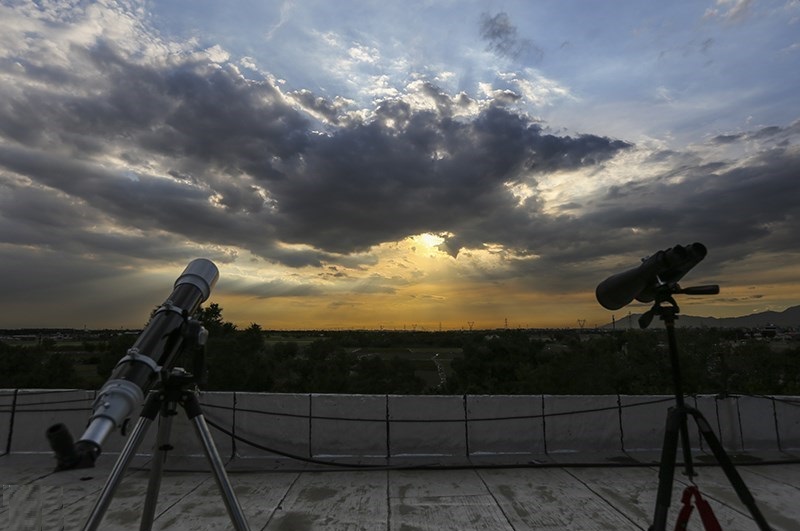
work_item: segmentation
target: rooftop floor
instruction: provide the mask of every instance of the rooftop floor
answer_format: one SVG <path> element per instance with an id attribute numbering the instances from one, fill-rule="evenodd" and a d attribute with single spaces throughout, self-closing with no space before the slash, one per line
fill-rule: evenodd
<path id="1" fill-rule="evenodd" d="M 658 482 L 657 466 L 594 467 L 566 466 L 526 467 L 489 466 L 428 469 L 330 470 L 303 468 L 287 462 L 267 466 L 232 462 L 228 473 L 251 530 L 460 530 L 646 530 L 651 523 Z M 81 529 L 115 460 L 113 455 L 102 455 L 96 468 L 53 473 L 54 458 L 43 454 L 11 454 L 0 457 L 0 477 L 4 486 L 0 521 L 5 529 Z M 232 529 L 214 480 L 203 460 L 169 459 L 162 481 L 154 529 L 189 530 Z M 800 531 L 800 464 L 736 465 L 767 520 L 774 530 Z M 699 466 L 696 482 L 726 531 L 758 529 L 718 466 Z M 137 457 L 121 484 L 101 525 L 102 530 L 137 529 L 147 489 L 146 458 Z M 675 474 L 672 503 L 667 529 L 673 529 L 686 479 L 678 468 Z M 689 529 L 702 529 L 699 518 L 695 513 Z"/>

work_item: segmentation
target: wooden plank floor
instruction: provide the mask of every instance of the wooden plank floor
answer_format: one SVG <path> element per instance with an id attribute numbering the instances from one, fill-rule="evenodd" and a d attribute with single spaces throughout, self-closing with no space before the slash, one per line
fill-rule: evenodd
<path id="1" fill-rule="evenodd" d="M 656 468 L 495 468 L 432 470 L 319 471 L 250 471 L 229 474 L 252 531 L 351 530 L 421 531 L 426 530 L 647 530 L 651 520 L 658 480 Z M 106 459 L 98 469 L 52 473 L 53 461 L 44 456 L 17 455 L 0 457 L 0 481 L 3 485 L 3 503 L 0 509 L 0 530 L 81 529 L 113 463 Z M 232 528 L 213 478 L 208 472 L 167 471 L 163 477 L 154 529 L 189 530 L 219 530 Z M 800 531 L 800 465 L 737 466 L 773 530 Z M 719 467 L 701 467 L 696 482 L 713 507 L 725 531 L 757 529 Z M 147 487 L 147 472 L 132 470 L 124 479 L 100 528 L 104 530 L 137 529 Z M 676 473 L 668 529 L 672 529 L 685 479 L 678 469 Z M 689 528 L 702 529 L 698 519 Z"/>

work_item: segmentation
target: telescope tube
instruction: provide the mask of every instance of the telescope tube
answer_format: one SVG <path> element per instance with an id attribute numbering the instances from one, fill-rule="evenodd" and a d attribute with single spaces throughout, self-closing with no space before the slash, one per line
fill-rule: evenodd
<path id="1" fill-rule="evenodd" d="M 706 256 L 707 250 L 703 244 L 696 242 L 686 246 L 677 245 L 671 248 L 659 251 L 644 260 L 638 267 L 610 276 L 596 287 L 596 297 L 599 303 L 608 310 L 618 310 L 631 302 L 635 299 L 640 302 L 650 302 L 654 300 L 656 287 L 662 284 L 671 284 L 677 282 Z"/>
<path id="2" fill-rule="evenodd" d="M 59 455 L 60 467 L 84 467 L 92 465 L 101 452 L 103 442 L 112 431 L 120 426 L 143 401 L 146 394 L 156 382 L 162 369 L 170 370 L 183 343 L 183 325 L 187 320 L 209 296 L 219 277 L 219 271 L 213 262 L 203 258 L 193 260 L 176 280 L 172 293 L 156 311 L 127 354 L 119 360 L 111 375 L 99 392 L 92 406 L 92 413 L 87 427 L 82 436 L 75 445 L 76 455 L 68 455 L 63 464 Z M 68 433 L 63 425 L 55 425 L 48 430 L 47 435 L 57 455 L 61 452 L 68 454 Z"/>

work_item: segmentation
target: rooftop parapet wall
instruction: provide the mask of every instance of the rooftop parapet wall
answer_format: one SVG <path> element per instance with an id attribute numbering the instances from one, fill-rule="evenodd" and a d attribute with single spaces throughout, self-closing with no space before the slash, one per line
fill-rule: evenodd
<path id="1" fill-rule="evenodd" d="M 534 395 L 530 396 L 446 396 L 279 394 L 218 392 L 201 394 L 200 399 L 221 456 L 252 458 L 288 454 L 307 458 L 405 458 L 417 456 L 439 456 L 469 459 L 482 456 L 505 456 L 507 461 L 527 462 L 537 456 L 631 455 L 640 452 L 658 452 L 662 446 L 667 410 L 674 404 L 674 397 L 609 395 L 591 396 Z M 800 451 L 800 397 L 704 396 L 687 397 L 687 404 L 701 410 L 729 453 Z M 0 453 L 51 453 L 44 431 L 52 424 L 65 423 L 77 439 L 86 425 L 95 392 L 78 390 L 19 390 L 0 390 Z M 199 455 L 201 450 L 188 420 L 180 411 L 171 429 L 174 455 Z M 126 439 L 118 430 L 105 441 L 104 453 L 118 453 Z M 699 451 L 709 450 L 691 420 L 689 426 L 691 445 Z M 150 454 L 156 430 L 152 427 L 139 452 Z M 213 427 L 215 425 L 270 450 L 255 448 Z"/>

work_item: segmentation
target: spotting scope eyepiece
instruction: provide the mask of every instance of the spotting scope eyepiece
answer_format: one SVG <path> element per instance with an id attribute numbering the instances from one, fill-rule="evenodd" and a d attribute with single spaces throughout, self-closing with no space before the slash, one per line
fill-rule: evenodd
<path id="1" fill-rule="evenodd" d="M 57 470 L 88 467 L 92 466 L 101 452 L 103 442 L 112 431 L 120 427 L 136 408 L 142 404 L 146 395 L 158 380 L 162 371 L 170 371 L 177 358 L 192 338 L 185 332 L 199 329 L 201 334 L 205 332 L 201 327 L 189 327 L 191 317 L 203 302 L 208 299 L 219 277 L 219 272 L 214 263 L 206 259 L 194 259 L 175 281 L 172 293 L 156 311 L 133 345 L 117 363 L 110 376 L 98 393 L 93 405 L 88 425 L 81 438 L 73 446 L 71 434 L 63 424 L 58 424 L 48 429 L 46 434 L 58 461 Z"/>
<path id="2" fill-rule="evenodd" d="M 608 310 L 617 310 L 627 305 L 635 299 L 641 302 L 650 302 L 654 300 L 656 288 L 661 285 L 676 283 L 705 257 L 707 253 L 706 247 L 700 243 L 695 243 L 685 246 L 677 245 L 671 248 L 660 251 L 649 257 L 645 258 L 639 266 L 611 276 L 599 284 L 596 289 L 596 296 L 599 303 Z"/>

